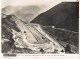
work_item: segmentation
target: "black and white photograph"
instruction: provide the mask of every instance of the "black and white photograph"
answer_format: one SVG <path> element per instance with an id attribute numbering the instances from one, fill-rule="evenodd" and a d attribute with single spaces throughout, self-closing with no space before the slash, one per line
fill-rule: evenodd
<path id="1" fill-rule="evenodd" d="M 2 47 L 1 51 L 3 54 L 8 53 L 9 55 L 9 53 L 13 54 L 11 53 L 22 54 L 79 54 L 79 2 L 65 2 L 65 1 L 58 3 L 53 0 L 51 0 L 51 1 L 47 0 L 43 0 L 43 3 L 42 0 L 39 2 L 35 1 L 37 2 L 33 2 L 34 0 L 31 1 L 31 0 L 27 3 L 26 2 L 29 0 L 14 0 L 12 3 L 10 1 L 6 0 L 2 6 L 1 11 L 1 49 Z M 15 1 L 17 2 L 19 1 L 19 3 L 15 3 Z M 24 4 L 23 1 L 25 2 Z M 54 3 L 52 2 L 53 1 L 54 1 Z M 6 3 L 8 4 L 5 4 Z"/>

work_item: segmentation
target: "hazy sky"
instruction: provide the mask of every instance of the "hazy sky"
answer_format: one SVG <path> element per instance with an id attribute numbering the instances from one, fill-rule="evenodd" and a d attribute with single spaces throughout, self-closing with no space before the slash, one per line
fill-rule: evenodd
<path id="1" fill-rule="evenodd" d="M 21 7 L 21 6 L 26 6 L 26 8 L 23 8 L 20 10 L 18 8 L 14 8 L 12 7 L 12 8 L 10 7 L 10 8 L 6 8 L 5 12 L 6 14 L 11 14 L 14 13 L 14 12 L 19 10 L 19 14 L 16 15 L 20 18 L 21 17 L 21 19 L 28 20 L 30 21 L 35 18 L 35 17 L 38 16 L 39 14 L 44 12 L 55 6 L 56 5 L 64 1 L 76 1 L 76 0 L 2 0 L 2 2 L 1 3 L 3 4 L 1 5 L 3 9 L 3 7 L 6 7 L 6 6 L 20 6 Z M 29 8 L 28 6 L 30 6 Z M 34 8 L 34 10 L 32 8 Z M 26 16 L 27 14 L 28 16 Z M 26 10 L 28 10 L 26 11 Z M 28 9 L 27 9 L 28 8 Z M 37 10 L 38 9 L 38 10 Z M 25 19 L 24 19 L 25 18 Z"/>
<path id="2" fill-rule="evenodd" d="M 2 0 L 1 4 L 2 2 L 2 7 L 4 7 L 8 5 L 10 5 L 17 6 L 15 5 L 19 6 L 22 5 L 20 6 L 29 5 L 43 5 L 50 6 L 55 5 L 60 2 L 63 1 L 77 1 L 75 0 Z"/>

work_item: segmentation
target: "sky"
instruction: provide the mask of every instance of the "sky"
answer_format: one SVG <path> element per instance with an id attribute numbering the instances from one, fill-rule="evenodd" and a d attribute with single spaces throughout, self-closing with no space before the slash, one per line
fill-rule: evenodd
<path id="1" fill-rule="evenodd" d="M 40 5 L 53 6 L 62 1 L 77 1 L 75 0 L 2 0 L 1 3 L 2 7 L 4 7 L 8 5 L 16 6 L 20 6 L 31 5 Z"/>

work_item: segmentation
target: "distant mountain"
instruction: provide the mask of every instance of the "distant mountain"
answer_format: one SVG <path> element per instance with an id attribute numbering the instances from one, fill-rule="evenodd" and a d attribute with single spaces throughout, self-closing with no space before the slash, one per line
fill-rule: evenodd
<path id="1" fill-rule="evenodd" d="M 2 12 L 3 13 L 8 15 L 13 14 L 15 15 L 23 21 L 27 22 L 26 23 L 31 21 L 42 12 L 45 11 L 45 6 L 41 7 L 41 6 L 34 5 L 31 5 L 27 6 L 7 6 L 1 9 L 3 10 L 1 10 Z"/>
<path id="2" fill-rule="evenodd" d="M 2 13 L 8 15 L 13 14 L 19 10 L 20 10 L 21 7 L 18 6 L 14 7 L 16 6 L 7 6 L 1 9 L 1 11 Z"/>
<path id="3" fill-rule="evenodd" d="M 54 26 L 58 28 L 61 28 L 73 31 L 78 32 L 79 18 L 78 20 L 79 16 L 78 14 L 79 12 L 79 5 L 78 7 L 79 3 L 77 2 L 63 2 L 59 4 L 47 11 L 43 13 L 38 16 L 33 20 L 32 19 L 31 23 L 36 23 L 47 26 Z"/>

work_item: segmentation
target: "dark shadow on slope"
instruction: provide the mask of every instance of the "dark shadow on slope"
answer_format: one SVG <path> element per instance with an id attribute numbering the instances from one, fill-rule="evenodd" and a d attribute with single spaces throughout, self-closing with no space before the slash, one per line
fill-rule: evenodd
<path id="1" fill-rule="evenodd" d="M 59 4 L 47 11 L 43 13 L 38 16 L 33 20 L 32 19 L 31 23 L 37 23 L 41 25 L 48 26 L 55 26 L 57 28 L 62 28 L 73 31 L 78 32 L 79 30 L 79 3 L 77 2 L 63 2 Z"/>

